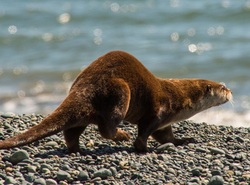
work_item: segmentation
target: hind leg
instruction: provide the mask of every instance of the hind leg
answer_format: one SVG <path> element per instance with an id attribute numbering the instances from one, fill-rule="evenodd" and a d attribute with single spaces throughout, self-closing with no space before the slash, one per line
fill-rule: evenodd
<path id="1" fill-rule="evenodd" d="M 128 84 L 122 79 L 117 78 L 119 79 L 112 79 L 108 82 L 111 84 L 112 88 L 111 87 L 108 93 L 107 91 L 106 99 L 104 98 L 99 100 L 98 102 L 106 102 L 105 105 L 100 106 L 100 115 L 101 115 L 98 119 L 98 127 L 100 132 L 103 137 L 107 139 L 111 139 L 115 141 L 118 141 L 129 140 L 130 137 L 128 133 L 120 129 L 117 129 L 118 123 L 119 125 L 124 118 L 127 112 L 129 107 L 130 97 L 130 90 Z"/>
<path id="2" fill-rule="evenodd" d="M 86 126 L 82 126 L 84 127 L 78 127 L 70 128 L 66 130 L 63 131 L 64 136 L 69 153 L 75 153 L 79 152 L 82 153 L 82 152 L 79 147 L 79 138 L 83 131 L 85 130 Z"/>
<path id="3" fill-rule="evenodd" d="M 195 142 L 196 141 L 192 138 L 183 138 L 181 139 L 175 138 L 172 130 L 172 126 L 171 125 L 163 129 L 155 131 L 152 135 L 153 138 L 157 141 L 162 144 L 170 142 L 171 143 L 172 143 L 177 146 L 180 145 L 187 143 Z"/>

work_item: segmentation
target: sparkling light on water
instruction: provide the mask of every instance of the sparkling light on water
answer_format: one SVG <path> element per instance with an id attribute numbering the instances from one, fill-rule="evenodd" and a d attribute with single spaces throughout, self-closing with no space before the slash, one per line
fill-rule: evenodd
<path id="1" fill-rule="evenodd" d="M 64 13 L 60 15 L 58 19 L 58 20 L 61 24 L 65 24 L 69 22 L 71 18 L 70 14 L 68 13 Z"/>
<path id="2" fill-rule="evenodd" d="M 179 40 L 179 34 L 176 32 L 175 32 L 171 34 L 171 40 L 176 42 L 177 41 Z"/>
<path id="3" fill-rule="evenodd" d="M 102 40 L 103 42 L 102 37 L 103 32 L 102 29 L 98 28 L 97 28 L 93 31 L 94 37 L 95 35 L 94 39 L 94 43 L 97 45 L 98 45 L 102 44 Z"/>
<path id="4" fill-rule="evenodd" d="M 51 33 L 45 33 L 42 35 L 42 39 L 47 42 L 51 41 L 53 38 L 53 34 Z"/>
<path id="5" fill-rule="evenodd" d="M 17 27 L 14 25 L 12 25 L 8 27 L 8 32 L 11 34 L 16 34 L 17 30 Z"/>
<path id="6" fill-rule="evenodd" d="M 207 31 L 208 35 L 212 36 L 217 35 L 223 35 L 224 33 L 224 27 L 223 26 L 220 26 L 216 27 L 209 27 Z"/>

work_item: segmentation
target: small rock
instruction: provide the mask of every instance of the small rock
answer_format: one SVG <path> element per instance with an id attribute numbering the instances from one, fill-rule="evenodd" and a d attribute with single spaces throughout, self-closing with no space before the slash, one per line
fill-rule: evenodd
<path id="1" fill-rule="evenodd" d="M 11 113 L 3 113 L 5 114 L 1 114 L 1 117 L 6 119 L 7 118 L 11 118 L 15 117 L 15 114 Z"/>
<path id="2" fill-rule="evenodd" d="M 218 170 L 215 170 L 211 171 L 212 176 L 221 175 L 221 172 Z"/>
<path id="3" fill-rule="evenodd" d="M 65 180 L 66 180 L 70 179 L 71 175 L 67 172 L 61 170 L 57 172 L 57 179 L 58 181 Z"/>
<path id="4" fill-rule="evenodd" d="M 168 173 L 170 173 L 174 175 L 176 175 L 176 171 L 172 168 L 168 168 L 166 169 Z"/>
<path id="5" fill-rule="evenodd" d="M 243 143 L 244 143 L 245 139 L 244 141 L 244 138 L 238 136 L 235 138 L 238 142 Z"/>
<path id="6" fill-rule="evenodd" d="M 206 149 L 199 147 L 197 147 L 196 150 L 196 152 L 206 153 L 208 151 Z"/>
<path id="7" fill-rule="evenodd" d="M 117 171 L 115 167 L 111 167 L 110 170 L 112 174 L 112 176 L 115 176 L 117 173 Z"/>
<path id="8" fill-rule="evenodd" d="M 25 180 L 29 182 L 33 182 L 35 178 L 34 173 L 27 173 L 29 174 L 24 174 L 24 176 Z"/>
<path id="9" fill-rule="evenodd" d="M 56 147 L 58 146 L 58 143 L 54 141 L 50 141 L 46 143 L 45 146 Z"/>
<path id="10" fill-rule="evenodd" d="M 195 176 L 200 176 L 201 174 L 202 169 L 200 168 L 195 168 L 191 170 L 192 175 Z"/>
<path id="11" fill-rule="evenodd" d="M 7 176 L 9 177 L 6 177 L 4 185 L 5 183 L 6 185 L 9 184 L 17 184 L 17 182 L 13 177 Z"/>
<path id="12" fill-rule="evenodd" d="M 176 147 L 174 145 L 173 143 L 166 143 L 164 144 L 163 144 L 159 146 L 156 148 L 156 152 L 161 152 L 166 150 L 170 150 Z"/>
<path id="13" fill-rule="evenodd" d="M 51 179 L 47 179 L 46 181 L 46 185 L 57 185 L 57 182 L 55 180 Z"/>
<path id="14" fill-rule="evenodd" d="M 35 173 L 37 168 L 37 167 L 32 165 L 28 165 L 27 167 L 27 171 L 30 172 Z"/>
<path id="15" fill-rule="evenodd" d="M 5 170 L 6 173 L 11 173 L 13 170 L 13 168 L 11 167 L 6 167 Z"/>
<path id="16" fill-rule="evenodd" d="M 223 185 L 224 184 L 224 180 L 223 177 L 216 175 L 218 176 L 213 176 L 210 180 L 208 184 L 209 185 Z"/>
<path id="17" fill-rule="evenodd" d="M 12 164 L 16 164 L 24 160 L 25 159 L 29 159 L 29 153 L 28 155 L 27 151 L 23 150 L 20 150 L 16 152 L 10 156 L 10 160 Z"/>
<path id="18" fill-rule="evenodd" d="M 225 154 L 225 151 L 221 149 L 213 147 L 211 147 L 209 148 L 211 153 L 216 154 Z"/>
<path id="19" fill-rule="evenodd" d="M 99 177 L 103 179 L 105 179 L 110 176 L 112 176 L 112 172 L 109 170 L 104 168 L 102 169 L 101 169 L 97 171 L 94 173 L 94 177 Z"/>
<path id="20" fill-rule="evenodd" d="M 78 176 L 78 180 L 83 181 L 90 179 L 89 178 L 89 176 L 87 172 L 85 171 L 80 171 L 79 175 Z"/>
<path id="21" fill-rule="evenodd" d="M 46 183 L 45 179 L 41 178 L 37 178 L 39 179 L 34 179 L 36 180 L 32 183 L 35 185 L 46 185 Z"/>
<path id="22" fill-rule="evenodd" d="M 120 161 L 119 164 L 121 168 L 124 168 L 122 169 L 128 168 L 128 161 Z"/>
<path id="23" fill-rule="evenodd" d="M 47 164 L 43 163 L 45 164 L 41 164 L 40 169 L 41 170 L 45 168 L 50 170 L 54 169 L 50 166 L 52 165 Z"/>
<path id="24" fill-rule="evenodd" d="M 197 185 L 198 184 L 200 184 L 200 180 L 199 177 L 192 177 L 189 182 L 191 182 Z"/>

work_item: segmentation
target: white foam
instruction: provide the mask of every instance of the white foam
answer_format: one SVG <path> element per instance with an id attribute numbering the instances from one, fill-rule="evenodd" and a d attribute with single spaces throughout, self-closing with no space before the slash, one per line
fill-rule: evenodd
<path id="1" fill-rule="evenodd" d="M 197 122 L 205 122 L 209 124 L 222 125 L 232 126 L 237 127 L 250 127 L 250 111 L 240 112 L 235 112 L 234 110 L 213 108 L 208 110 L 207 110 L 200 113 L 196 115 L 189 119 Z"/>

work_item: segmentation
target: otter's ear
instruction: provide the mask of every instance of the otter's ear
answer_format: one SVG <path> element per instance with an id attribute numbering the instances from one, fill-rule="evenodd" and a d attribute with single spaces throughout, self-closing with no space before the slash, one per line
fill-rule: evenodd
<path id="1" fill-rule="evenodd" d="M 212 88 L 212 87 L 209 83 L 207 86 L 207 92 L 211 92 Z"/>

